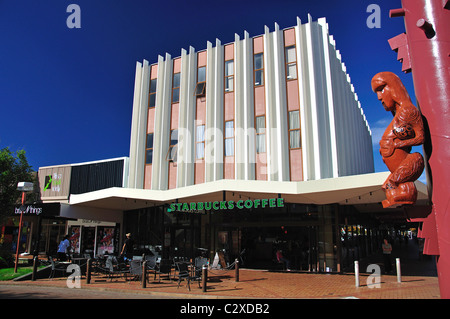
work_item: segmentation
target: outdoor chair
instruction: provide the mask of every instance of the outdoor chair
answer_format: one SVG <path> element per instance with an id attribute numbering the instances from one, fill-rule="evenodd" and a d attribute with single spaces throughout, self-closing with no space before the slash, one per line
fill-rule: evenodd
<path id="1" fill-rule="evenodd" d="M 154 272 L 155 279 L 156 279 L 157 265 L 157 256 L 147 256 L 146 254 L 145 258 L 146 264 L 146 270 Z"/>
<path id="2" fill-rule="evenodd" d="M 130 273 L 133 277 L 132 280 L 140 280 L 142 276 L 142 264 L 140 260 L 132 260 L 130 263 Z"/>
<path id="3" fill-rule="evenodd" d="M 180 285 L 182 280 L 186 280 L 189 291 L 191 290 L 190 288 L 190 284 L 191 280 L 195 280 L 197 278 L 192 276 L 189 270 L 188 263 L 184 262 L 177 262 L 176 265 L 178 272 L 178 274 L 176 275 L 178 278 L 178 284 L 177 288 L 179 288 Z M 198 283 L 200 289 L 200 280 Z"/>
<path id="4" fill-rule="evenodd" d="M 195 270 L 195 277 L 199 277 L 201 278 L 202 273 L 202 269 L 204 265 L 207 265 L 208 261 L 208 259 L 204 257 L 199 257 L 195 258 L 194 266 Z"/>
<path id="5" fill-rule="evenodd" d="M 120 267 L 120 266 L 117 261 L 117 259 L 113 256 L 108 256 L 105 263 L 105 268 L 106 272 L 111 280 L 111 282 L 114 275 L 119 275 L 117 276 L 124 275 L 126 278 L 126 274 L 130 272 L 130 270 L 126 268 Z"/>
<path id="6" fill-rule="evenodd" d="M 50 274 L 49 279 L 53 279 L 55 275 L 55 273 L 60 272 L 65 274 L 67 270 L 67 264 L 60 264 L 59 262 L 55 262 L 53 258 L 50 256 L 48 256 L 48 259 L 51 265 L 51 270 Z"/>
<path id="7" fill-rule="evenodd" d="M 240 266 L 244 266 L 244 256 L 246 252 L 246 251 L 245 247 L 240 253 L 238 259 L 239 257 Z"/>
<path id="8" fill-rule="evenodd" d="M 158 266 L 155 270 L 155 280 L 156 278 L 156 274 L 160 275 L 159 276 L 159 283 L 161 279 L 161 274 L 167 275 L 169 279 L 170 280 L 171 280 L 171 276 L 170 278 L 172 267 L 172 261 L 169 259 L 161 259 L 161 260 Z"/>

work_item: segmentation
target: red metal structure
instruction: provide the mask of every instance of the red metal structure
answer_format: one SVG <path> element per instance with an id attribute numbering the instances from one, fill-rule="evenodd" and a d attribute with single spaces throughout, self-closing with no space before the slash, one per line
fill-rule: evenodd
<path id="1" fill-rule="evenodd" d="M 392 49 L 398 51 L 398 58 L 403 64 L 402 71 L 412 73 L 417 101 L 417 105 L 420 109 L 424 119 L 426 134 L 426 140 L 424 146 L 424 153 L 427 164 L 427 181 L 432 207 L 432 213 L 424 220 L 423 229 L 426 240 L 424 254 L 437 255 L 437 265 L 441 298 L 450 299 L 450 132 L 450 0 L 402 0 L 402 8 L 390 11 L 390 17 L 404 17 L 406 33 L 395 37 L 389 40 Z"/>

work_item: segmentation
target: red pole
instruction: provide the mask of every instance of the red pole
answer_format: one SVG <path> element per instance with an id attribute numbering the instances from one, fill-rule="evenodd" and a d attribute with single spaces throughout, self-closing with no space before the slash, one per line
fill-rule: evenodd
<path id="1" fill-rule="evenodd" d="M 427 161 L 427 181 L 432 207 L 432 213 L 435 218 L 439 252 L 437 260 L 437 265 L 441 298 L 450 299 L 450 153 L 450 55 L 450 0 L 402 0 L 402 9 L 396 10 L 391 10 L 391 17 L 404 16 L 406 35 L 406 47 L 398 48 L 399 58 L 403 57 L 404 71 L 412 71 L 413 82 L 418 105 L 424 118 L 425 128 L 429 130 L 424 146 L 424 154 Z M 400 35 L 398 43 L 403 42 Z M 392 47 L 394 41 L 390 42 Z"/>
<path id="2" fill-rule="evenodd" d="M 18 234 L 17 243 L 15 260 L 14 273 L 17 273 L 18 260 L 19 252 L 20 240 L 22 224 L 23 212 L 22 207 L 21 208 L 21 212 L 19 224 Z M 26 193 L 24 192 L 22 192 L 22 206 L 23 206 L 25 201 Z"/>

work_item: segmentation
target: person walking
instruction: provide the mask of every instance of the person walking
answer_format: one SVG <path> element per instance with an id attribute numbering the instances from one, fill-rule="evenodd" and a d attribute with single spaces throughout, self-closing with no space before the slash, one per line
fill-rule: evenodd
<path id="1" fill-rule="evenodd" d="M 58 247 L 57 254 L 58 259 L 61 261 L 66 261 L 67 259 L 67 255 L 69 251 L 70 246 L 69 235 L 65 235 L 63 239 L 60 243 Z"/>
<path id="2" fill-rule="evenodd" d="M 127 260 L 131 260 L 133 255 L 133 250 L 134 242 L 132 238 L 131 237 L 131 233 L 127 233 L 126 235 L 126 239 L 121 251 L 121 254 L 119 255 L 123 256 L 125 261 Z"/>

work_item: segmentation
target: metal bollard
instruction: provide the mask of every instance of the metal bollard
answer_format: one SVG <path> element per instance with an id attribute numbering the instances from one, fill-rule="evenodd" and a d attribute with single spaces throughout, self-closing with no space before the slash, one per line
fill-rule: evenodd
<path id="1" fill-rule="evenodd" d="M 401 283 L 402 282 L 401 275 L 401 271 L 400 258 L 396 258 L 396 264 L 397 278 L 397 282 Z"/>
<path id="2" fill-rule="evenodd" d="M 235 281 L 238 282 L 239 282 L 239 263 L 238 259 L 235 259 Z"/>
<path id="3" fill-rule="evenodd" d="M 38 265 L 39 261 L 37 256 L 35 256 L 33 260 L 33 266 L 32 275 L 32 279 L 30 280 L 34 281 L 36 280 L 37 270 Z"/>
<path id="4" fill-rule="evenodd" d="M 360 287 L 359 270 L 359 263 L 358 261 L 354 261 L 355 277 L 355 285 L 356 287 Z"/>
<path id="5" fill-rule="evenodd" d="M 206 292 L 207 290 L 207 277 L 208 275 L 207 271 L 207 267 L 208 266 L 204 265 L 202 267 L 202 292 Z"/>
<path id="6" fill-rule="evenodd" d="M 90 257 L 87 261 L 86 268 L 86 284 L 90 284 L 91 280 L 91 260 Z"/>
<path id="7" fill-rule="evenodd" d="M 144 261 L 142 264 L 142 271 L 141 284 L 142 288 L 146 288 L 147 276 L 147 272 L 146 268 L 147 264 L 147 261 Z"/>

